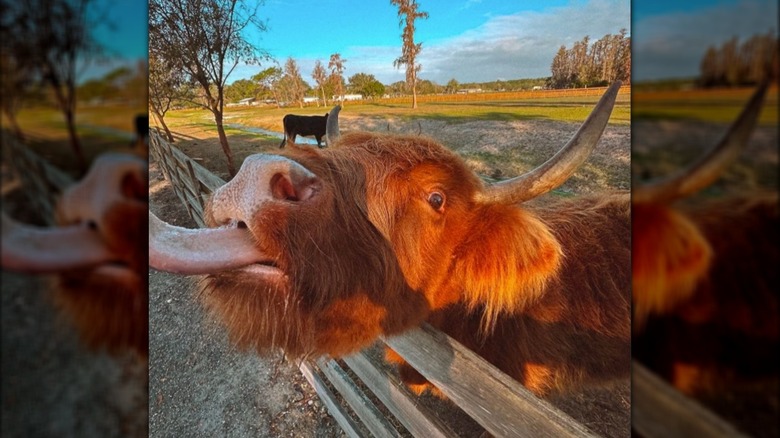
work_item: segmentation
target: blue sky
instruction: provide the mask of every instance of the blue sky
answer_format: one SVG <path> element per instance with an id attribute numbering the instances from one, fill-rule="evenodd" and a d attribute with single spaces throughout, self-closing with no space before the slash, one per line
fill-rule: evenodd
<path id="1" fill-rule="evenodd" d="M 709 46 L 719 46 L 732 37 L 737 36 L 740 42 L 757 33 L 777 32 L 778 0 L 653 1 L 643 0 L 633 2 L 632 21 L 632 55 L 633 81 L 637 82 L 667 78 L 693 77 L 699 75 L 699 62 Z"/>
<path id="2" fill-rule="evenodd" d="M 700 58 L 708 46 L 721 44 L 733 36 L 743 39 L 758 32 L 777 31 L 778 0 L 689 0 L 685 1 L 619 0 L 559 0 L 543 1 L 471 0 L 419 0 L 421 10 L 430 13 L 430 19 L 417 21 L 416 41 L 423 42 L 421 78 L 444 84 L 451 78 L 464 82 L 549 76 L 550 62 L 561 45 L 569 47 L 587 34 L 593 40 L 626 27 L 633 40 L 634 81 L 697 75 Z M 393 68 L 392 61 L 400 55 L 401 40 L 396 8 L 387 0 L 267 0 L 259 6 L 259 16 L 267 21 L 268 31 L 248 33 L 247 37 L 253 44 L 266 50 L 281 64 L 290 56 L 298 61 L 304 79 L 312 83 L 310 75 L 316 59 L 327 64 L 330 54 L 339 52 L 346 61 L 346 77 L 360 72 L 373 74 L 385 84 L 404 79 L 404 71 Z M 95 35 L 113 58 L 107 63 L 92 65 L 83 78 L 98 77 L 120 65 L 134 66 L 137 60 L 147 56 L 147 3 L 134 0 L 97 0 L 97 6 L 111 25 L 103 25 L 95 29 Z M 271 64 L 265 63 L 262 67 L 240 65 L 228 81 L 250 77 Z"/>
<path id="3" fill-rule="evenodd" d="M 90 11 L 91 17 L 101 24 L 93 29 L 93 36 L 104 49 L 106 59 L 96 62 L 91 62 L 84 74 L 80 76 L 80 83 L 88 79 L 101 77 L 112 70 L 120 66 L 127 66 L 134 69 L 139 59 L 148 59 L 148 15 L 147 2 L 134 0 L 97 0 Z"/>
<path id="4" fill-rule="evenodd" d="M 630 32 L 630 9 L 628 0 L 563 0 L 541 1 L 471 0 L 418 0 L 421 10 L 429 13 L 429 19 L 417 21 L 415 40 L 424 44 L 418 60 L 423 66 L 420 77 L 443 84 L 453 78 L 460 82 L 489 81 L 500 79 L 532 78 L 549 76 L 552 59 L 561 44 L 569 47 L 586 35 L 596 40 L 609 33 L 616 34 L 624 27 Z M 246 38 L 256 46 L 265 49 L 282 65 L 289 56 L 298 62 L 304 80 L 312 84 L 311 74 L 316 60 L 320 60 L 326 65 L 331 54 L 339 52 L 346 61 L 345 77 L 361 72 L 372 74 L 380 81 L 387 84 L 404 79 L 404 71 L 393 67 L 393 62 L 401 53 L 401 39 L 396 7 L 387 0 L 350 1 L 346 0 L 267 0 L 259 9 L 258 15 L 267 20 L 268 32 L 248 33 Z M 241 65 L 229 78 L 228 82 L 248 78 L 271 64 L 265 63 L 262 67 Z"/>

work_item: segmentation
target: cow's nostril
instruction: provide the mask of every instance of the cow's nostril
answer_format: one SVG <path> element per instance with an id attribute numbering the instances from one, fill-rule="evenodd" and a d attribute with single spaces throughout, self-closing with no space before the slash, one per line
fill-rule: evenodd
<path id="1" fill-rule="evenodd" d="M 97 230 L 98 226 L 96 222 L 94 220 L 91 220 L 87 221 L 87 227 L 91 230 Z"/>
<path id="2" fill-rule="evenodd" d="M 243 221 L 238 221 L 237 226 L 237 228 L 242 229 L 243 229 L 247 228 L 247 224 Z"/>
<path id="3" fill-rule="evenodd" d="M 296 189 L 289 177 L 286 174 L 278 173 L 271 178 L 271 189 L 273 196 L 275 199 L 291 201 L 298 201 L 299 199 Z"/>

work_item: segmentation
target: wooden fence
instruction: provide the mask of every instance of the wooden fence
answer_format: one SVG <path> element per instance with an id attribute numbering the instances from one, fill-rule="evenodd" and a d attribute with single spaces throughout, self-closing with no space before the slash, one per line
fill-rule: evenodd
<path id="1" fill-rule="evenodd" d="M 54 221 L 54 208 L 56 200 L 65 188 L 73 183 L 72 178 L 57 168 L 51 165 L 10 134 L 3 130 L 2 134 L 3 157 L 21 183 L 34 210 L 40 213 L 41 219 L 51 225 Z"/>
<path id="2" fill-rule="evenodd" d="M 548 99 L 563 99 L 585 97 L 600 97 L 608 87 L 592 87 L 591 88 L 557 89 L 525 90 L 513 91 L 495 91 L 446 94 L 421 94 L 417 96 L 418 103 L 442 103 L 461 102 L 459 103 L 494 101 Z M 399 96 L 367 98 L 348 101 L 347 105 L 351 105 L 370 103 L 395 104 L 411 104 L 413 97 L 409 94 Z M 619 96 L 628 98 L 631 94 L 631 85 L 623 85 L 619 91 Z M 313 103 L 304 103 L 304 107 L 320 106 L 321 102 Z"/>
<path id="3" fill-rule="evenodd" d="M 599 97 L 603 95 L 607 87 L 594 87 L 590 88 L 560 89 L 526 90 L 518 91 L 490 92 L 483 92 L 448 94 L 434 94 L 418 95 L 417 99 L 419 103 L 428 102 L 445 103 L 450 102 L 472 102 L 514 100 L 553 99 L 562 99 L 584 97 Z M 411 95 L 407 96 L 394 97 L 379 99 L 383 103 L 411 103 L 412 99 Z M 631 85 L 625 85 L 620 88 L 619 93 L 620 96 L 630 96 L 631 90 Z"/>

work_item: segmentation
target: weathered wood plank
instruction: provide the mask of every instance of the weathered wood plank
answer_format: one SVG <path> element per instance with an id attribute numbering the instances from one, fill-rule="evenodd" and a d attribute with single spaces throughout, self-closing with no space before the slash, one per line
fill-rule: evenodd
<path id="1" fill-rule="evenodd" d="M 172 158 L 181 168 L 187 170 L 191 167 L 196 179 L 211 191 L 225 184 L 225 181 L 215 175 L 193 160 L 177 148 L 171 145 L 166 141 L 160 137 L 158 133 L 151 131 L 150 134 L 152 147 L 156 149 L 155 153 L 160 156 Z M 167 164 L 169 172 L 175 166 L 173 163 Z"/>
<path id="2" fill-rule="evenodd" d="M 3 145 L 17 174 L 21 181 L 27 196 L 30 201 L 41 214 L 44 221 L 49 224 L 54 224 L 54 206 L 60 194 L 74 182 L 70 176 L 48 163 L 42 158 L 33 152 L 16 138 L 10 135 L 4 134 L 2 140 Z"/>
<path id="3" fill-rule="evenodd" d="M 336 361 L 320 359 L 316 362 L 322 372 L 350 406 L 366 427 L 376 438 L 386 438 L 399 437 L 402 435 L 383 416 L 383 415 L 375 405 L 355 383 L 339 365 Z"/>
<path id="4" fill-rule="evenodd" d="M 303 362 L 298 366 L 304 376 L 317 393 L 320 398 L 334 418 L 348 436 L 354 438 L 361 438 L 365 436 L 360 427 L 355 423 L 347 412 L 341 407 L 332 391 L 327 387 L 319 373 L 307 362 Z"/>
<path id="5" fill-rule="evenodd" d="M 534 395 L 523 386 L 459 343 L 445 334 L 436 330 L 427 323 L 404 334 L 386 339 L 387 344 L 437 387 L 450 399 L 494 436 L 511 437 L 579 437 L 595 435 L 570 417 Z"/>
<path id="6" fill-rule="evenodd" d="M 374 394 L 406 428 L 411 433 L 417 437 L 433 438 L 440 437 L 452 437 L 457 435 L 449 426 L 435 416 L 429 413 L 421 406 L 416 403 L 416 396 L 410 393 L 402 382 L 395 376 L 386 373 L 374 365 L 364 352 L 360 352 L 343 359 L 353 371 Z"/>
<path id="7" fill-rule="evenodd" d="M 632 368 L 632 428 L 642 436 L 646 438 L 708 437 L 719 438 L 746 436 L 731 425 L 695 401 L 683 395 L 639 363 L 633 361 Z"/>

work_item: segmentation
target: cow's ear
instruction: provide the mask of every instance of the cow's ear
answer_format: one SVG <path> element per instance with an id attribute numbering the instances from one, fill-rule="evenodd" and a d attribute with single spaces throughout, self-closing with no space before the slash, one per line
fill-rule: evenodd
<path id="1" fill-rule="evenodd" d="M 548 281 L 557 271 L 561 263 L 562 251 L 560 244 L 548 227 L 533 215 L 514 206 L 498 205 L 483 205 L 480 210 L 468 237 L 456 254 L 459 260 L 455 265 L 456 276 L 462 282 L 466 302 L 471 309 L 484 308 L 483 326 L 490 329 L 499 313 L 520 311 L 539 298 L 543 293 Z"/>
<path id="2" fill-rule="evenodd" d="M 632 239 L 633 297 L 633 322 L 635 328 L 641 328 L 646 318 L 652 314 L 667 312 L 683 301 L 691 297 L 699 280 L 708 272 L 711 263 L 713 252 L 711 247 L 696 225 L 683 215 L 665 206 L 650 206 L 635 205 L 632 210 Z"/>

